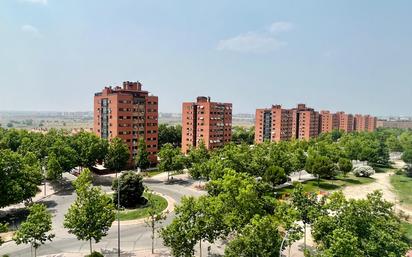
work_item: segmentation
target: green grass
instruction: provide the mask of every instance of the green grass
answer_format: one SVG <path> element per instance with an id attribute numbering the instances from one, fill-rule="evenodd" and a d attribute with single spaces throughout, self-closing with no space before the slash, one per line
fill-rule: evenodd
<path id="1" fill-rule="evenodd" d="M 401 203 L 403 204 L 410 205 L 412 206 L 412 177 L 409 177 L 403 174 L 401 175 L 397 175 L 395 174 L 390 177 L 390 181 L 396 192 L 398 196 Z"/>
<path id="2" fill-rule="evenodd" d="M 401 225 L 403 229 L 404 229 L 406 233 L 406 237 L 408 238 L 411 243 L 412 243 L 412 225 L 411 223 L 403 222 L 402 221 Z"/>
<path id="3" fill-rule="evenodd" d="M 348 174 L 347 177 L 339 176 L 335 179 L 320 179 L 319 184 L 317 180 L 313 180 L 307 181 L 302 183 L 304 191 L 308 192 L 329 191 L 342 189 L 344 187 L 348 186 L 366 184 L 374 182 L 375 178 L 357 177 L 352 174 Z M 284 193 L 289 194 L 293 192 L 293 185 L 288 187 L 284 188 L 278 190 L 279 193 L 284 194 Z"/>
<path id="4" fill-rule="evenodd" d="M 149 210 L 148 205 L 140 207 L 139 207 L 135 209 L 121 211 L 120 214 L 120 221 L 133 220 L 147 217 L 149 216 L 148 211 Z M 159 213 L 165 210 L 166 209 L 168 204 L 166 199 L 161 196 L 154 194 L 153 193 L 153 197 L 155 208 L 157 213 Z M 145 196 L 147 199 L 147 195 L 145 192 Z"/>
<path id="5" fill-rule="evenodd" d="M 385 167 L 373 166 L 374 169 L 376 173 L 384 173 L 389 172 L 397 170 L 391 167 Z"/>
<path id="6" fill-rule="evenodd" d="M 145 177 L 152 177 L 162 173 L 162 171 L 160 171 L 157 169 L 155 170 L 154 170 L 142 172 L 142 175 Z"/>

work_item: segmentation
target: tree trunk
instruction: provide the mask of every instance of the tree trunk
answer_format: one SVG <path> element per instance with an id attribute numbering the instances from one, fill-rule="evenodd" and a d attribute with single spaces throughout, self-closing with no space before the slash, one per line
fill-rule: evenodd
<path id="1" fill-rule="evenodd" d="M 154 254 L 154 241 L 155 231 L 155 227 L 154 220 L 152 220 L 152 254 Z"/>
<path id="2" fill-rule="evenodd" d="M 288 257 L 292 256 L 291 255 L 291 245 L 289 242 L 288 253 Z"/>
<path id="3" fill-rule="evenodd" d="M 38 256 L 37 255 L 37 247 L 34 247 L 34 257 Z"/>
<path id="4" fill-rule="evenodd" d="M 306 223 L 304 223 L 304 248 L 306 251 Z"/>
<path id="5" fill-rule="evenodd" d="M 92 254 L 92 239 L 89 239 L 90 249 L 90 254 Z"/>

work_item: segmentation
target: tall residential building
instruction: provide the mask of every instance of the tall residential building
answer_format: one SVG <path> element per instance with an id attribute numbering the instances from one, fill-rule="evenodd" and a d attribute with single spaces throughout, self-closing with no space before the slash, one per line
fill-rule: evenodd
<path id="1" fill-rule="evenodd" d="M 110 140 L 116 137 L 122 138 L 128 146 L 131 154 L 130 162 L 137 153 L 138 147 L 138 140 L 143 137 L 146 143 L 150 161 L 153 163 L 157 162 L 158 132 L 158 97 L 150 95 L 148 91 L 143 91 L 142 86 L 140 82 L 131 82 L 127 81 L 123 83 L 123 87 L 118 86 L 114 87 L 105 87 L 100 93 L 95 93 L 94 100 L 94 133 L 100 137 Z"/>
<path id="2" fill-rule="evenodd" d="M 293 113 L 292 132 L 292 138 L 297 139 L 301 139 L 308 140 L 319 135 L 319 113 L 315 111 L 311 108 L 307 108 L 305 104 L 298 104 L 297 108 L 292 109 Z"/>
<path id="3" fill-rule="evenodd" d="M 232 103 L 227 103 L 211 102 L 210 97 L 198 96 L 196 102 L 184 102 L 182 105 L 182 152 L 187 153 L 191 147 L 197 147 L 202 140 L 208 150 L 223 146 L 225 144 L 231 142 L 232 124 Z"/>
<path id="4" fill-rule="evenodd" d="M 343 130 L 345 132 L 352 132 L 354 129 L 354 116 L 351 114 L 347 114 L 343 112 L 337 112 L 336 114 L 338 118 L 339 122 L 339 130 Z"/>
<path id="5" fill-rule="evenodd" d="M 363 115 L 357 114 L 355 115 L 354 130 L 360 132 L 366 131 L 371 132 L 373 132 L 375 129 L 376 131 L 377 123 L 377 118 L 369 115 Z"/>
<path id="6" fill-rule="evenodd" d="M 332 113 L 329 111 L 324 110 L 320 112 L 320 119 L 319 123 L 320 125 L 319 129 L 319 133 L 326 133 L 331 132 L 336 129 L 339 129 L 339 123 L 340 123 L 339 119 L 338 114 L 334 113 Z"/>
<path id="7" fill-rule="evenodd" d="M 273 105 L 272 108 L 262 109 L 256 109 L 255 132 L 255 143 L 261 143 L 265 141 L 272 141 L 277 142 L 283 140 L 287 140 L 292 138 L 292 133 L 293 111 L 286 109 L 282 109 L 280 105 Z"/>
<path id="8" fill-rule="evenodd" d="M 303 104 L 299 104 L 297 108 L 289 109 L 282 109 L 280 105 L 274 105 L 270 108 L 264 109 L 256 109 L 255 132 L 255 142 L 260 143 L 267 141 L 277 142 L 285 140 L 298 139 L 303 139 L 308 140 L 312 137 L 316 137 L 319 133 L 319 113 L 314 111 L 312 108 L 308 108 Z"/>

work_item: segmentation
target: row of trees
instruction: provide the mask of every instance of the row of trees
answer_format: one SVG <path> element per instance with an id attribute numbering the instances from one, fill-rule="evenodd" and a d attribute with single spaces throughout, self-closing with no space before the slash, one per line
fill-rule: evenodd
<path id="1" fill-rule="evenodd" d="M 81 132 L 75 135 L 70 135 L 61 130 L 52 130 L 45 134 L 37 133 L 33 133 L 23 130 L 6 130 L 0 128 L 0 175 L 3 179 L 0 182 L 0 193 L 2 196 L 0 200 L 0 208 L 12 204 L 18 203 L 24 200 L 29 199 L 35 195 L 43 178 L 53 180 L 61 178 L 63 172 L 67 172 L 78 166 L 82 168 L 90 168 L 98 162 L 105 162 L 106 167 L 113 170 L 122 170 L 128 163 L 130 157 L 130 153 L 128 147 L 121 139 L 117 138 L 113 139 L 109 144 L 107 140 L 102 139 L 91 133 L 85 132 Z M 146 168 L 150 165 L 147 151 L 140 151 L 138 158 L 139 164 Z M 141 147 L 145 149 L 144 141 Z M 44 173 L 42 168 L 43 166 L 46 172 Z"/>
<path id="2" fill-rule="evenodd" d="M 389 166 L 389 148 L 386 143 L 388 136 L 384 132 L 344 134 L 338 131 L 307 141 L 285 141 L 277 143 L 264 143 L 257 145 L 241 144 L 237 145 L 233 143 L 224 146 L 223 148 L 208 152 L 201 141 L 198 147 L 193 149 L 185 156 L 181 154 L 179 149 L 170 144 L 165 144 L 159 152 L 160 161 L 159 169 L 165 171 L 181 170 L 187 168 L 194 179 L 217 179 L 222 177 L 224 168 L 230 168 L 238 172 L 244 172 L 253 176 L 261 178 L 270 185 L 275 186 L 285 182 L 289 174 L 300 171 L 304 169 L 320 178 L 332 178 L 341 172 L 345 175 L 352 170 L 351 160 L 365 161 L 374 166 Z"/>

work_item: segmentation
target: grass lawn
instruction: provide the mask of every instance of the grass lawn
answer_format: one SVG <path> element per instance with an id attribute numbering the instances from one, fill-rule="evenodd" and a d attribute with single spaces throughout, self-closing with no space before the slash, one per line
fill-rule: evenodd
<path id="1" fill-rule="evenodd" d="M 160 171 L 157 169 L 155 170 L 154 170 L 142 172 L 142 175 L 145 177 L 152 177 L 154 176 L 162 173 L 162 171 Z"/>
<path id="2" fill-rule="evenodd" d="M 120 214 L 120 219 L 121 221 L 138 219 L 143 218 L 148 216 L 148 205 L 140 207 L 139 207 L 135 209 L 121 211 Z M 161 196 L 154 194 L 153 193 L 153 198 L 155 207 L 157 212 L 159 213 L 165 210 L 166 209 L 168 204 L 166 199 Z M 145 197 L 147 197 L 147 195 L 145 192 Z"/>
<path id="3" fill-rule="evenodd" d="M 332 179 L 320 179 L 319 187 L 317 180 L 313 180 L 307 181 L 302 184 L 305 191 L 308 192 L 329 191 L 333 190 L 337 190 L 341 189 L 346 186 L 357 185 L 365 184 L 375 182 L 375 178 L 357 177 L 352 174 L 348 174 L 347 177 L 339 176 L 335 179 L 331 180 Z M 279 189 L 278 192 L 282 194 L 285 193 L 289 194 L 293 192 L 293 185 L 285 188 Z"/>
<path id="4" fill-rule="evenodd" d="M 397 169 L 390 167 L 381 167 L 375 166 L 373 167 L 376 173 L 384 173 L 394 171 Z"/>
<path id="5" fill-rule="evenodd" d="M 402 226 L 406 232 L 406 235 L 410 242 L 412 243 L 412 225 L 411 223 L 403 222 L 402 221 Z"/>
<path id="6" fill-rule="evenodd" d="M 405 175 L 397 175 L 395 174 L 390 177 L 390 181 L 396 192 L 402 204 L 411 205 L 412 205 L 412 178 Z"/>

